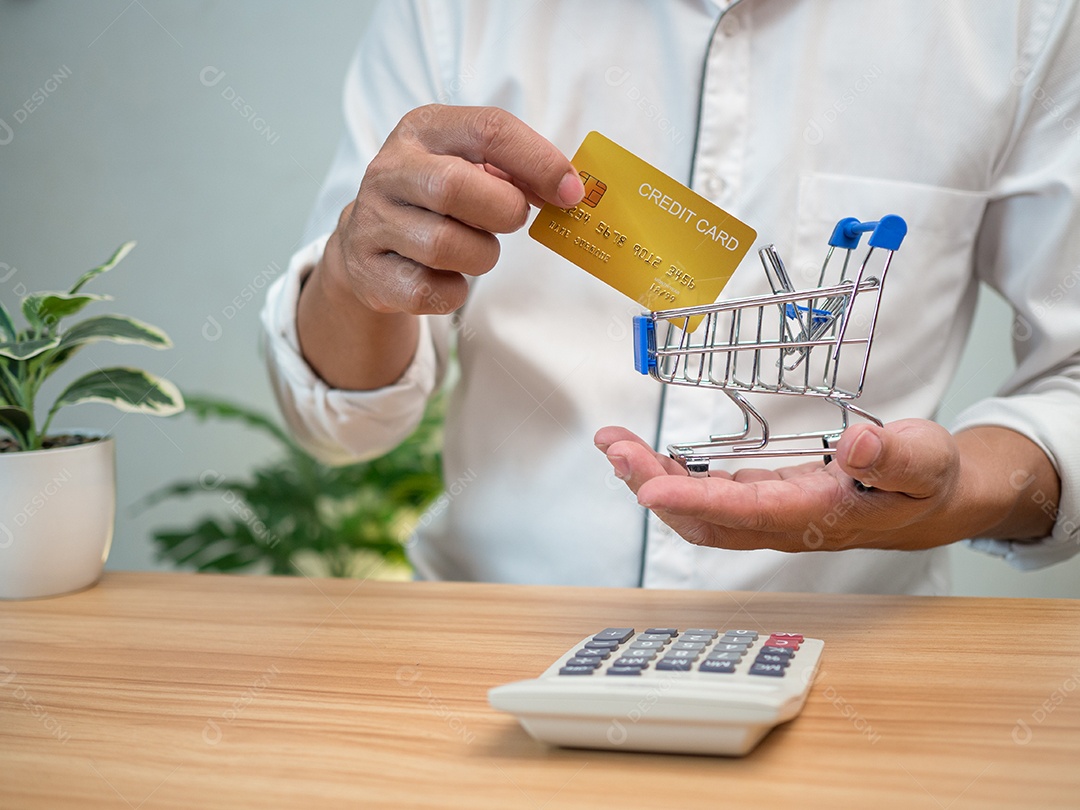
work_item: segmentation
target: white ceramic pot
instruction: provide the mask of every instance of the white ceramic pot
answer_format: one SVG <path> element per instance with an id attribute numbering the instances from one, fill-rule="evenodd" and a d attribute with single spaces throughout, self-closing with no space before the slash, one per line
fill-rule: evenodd
<path id="1" fill-rule="evenodd" d="M 112 437 L 75 446 L 26 452 L 0 452 L 0 598 L 29 598 L 59 595 L 91 586 L 100 578 L 112 541 L 116 506 L 115 447 Z"/>

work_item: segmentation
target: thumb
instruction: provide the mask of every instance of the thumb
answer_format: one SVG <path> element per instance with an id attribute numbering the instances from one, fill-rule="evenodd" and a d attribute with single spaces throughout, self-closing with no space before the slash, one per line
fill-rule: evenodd
<path id="1" fill-rule="evenodd" d="M 922 499 L 937 495 L 949 487 L 959 468 L 959 452 L 954 437 L 943 427 L 927 420 L 910 419 L 891 423 L 883 427 L 866 424 L 852 426 L 845 431 L 837 445 L 836 460 L 842 470 L 863 485 L 885 491 L 902 493 L 914 498 Z"/>

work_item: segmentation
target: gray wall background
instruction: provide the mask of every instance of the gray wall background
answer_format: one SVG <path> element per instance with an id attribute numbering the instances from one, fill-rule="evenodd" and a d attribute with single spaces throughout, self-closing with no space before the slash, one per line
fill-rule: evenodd
<path id="1" fill-rule="evenodd" d="M 0 128 L 0 296 L 10 305 L 20 289 L 62 289 L 128 238 L 140 242 L 133 254 L 95 289 L 115 297 L 112 311 L 132 315 L 166 329 L 176 346 L 168 352 L 106 346 L 90 347 L 73 371 L 89 370 L 90 363 L 138 365 L 169 377 L 186 391 L 211 393 L 271 411 L 272 399 L 258 350 L 258 313 L 266 285 L 281 272 L 295 248 L 340 133 L 340 90 L 345 68 L 370 13 L 370 0 L 206 0 L 186 2 L 155 0 L 0 0 L 0 117 L 10 129 Z M 131 506 L 158 486 L 207 471 L 241 474 L 274 455 L 273 446 L 241 428 L 121 414 L 105 406 L 85 405 L 63 413 L 59 426 L 85 426 L 113 433 L 118 439 L 119 513 L 110 569 L 160 569 L 148 537 L 155 527 L 188 525 L 194 517 L 221 506 L 214 498 L 166 504 L 136 515 Z M 1021 573 L 959 546 L 953 550 L 957 594 L 1080 597 L 1080 559 L 1037 573 Z M 991 295 L 983 294 L 974 336 L 942 417 L 991 392 L 1009 371 L 1008 309 Z"/>

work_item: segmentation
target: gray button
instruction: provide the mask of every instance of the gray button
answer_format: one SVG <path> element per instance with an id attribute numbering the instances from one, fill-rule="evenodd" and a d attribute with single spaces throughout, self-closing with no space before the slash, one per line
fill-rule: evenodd
<path id="1" fill-rule="evenodd" d="M 606 649 L 610 650 L 616 648 L 620 645 L 620 642 L 613 640 L 597 640 L 593 639 L 585 643 L 585 647 L 592 649 Z"/>
<path id="2" fill-rule="evenodd" d="M 704 642 L 680 641 L 671 645 L 671 649 L 694 650 L 702 650 L 708 645 Z"/>
<path id="3" fill-rule="evenodd" d="M 721 652 L 745 652 L 749 645 L 742 643 L 717 643 L 713 649 L 714 651 Z"/>
<path id="4" fill-rule="evenodd" d="M 735 629 L 737 630 L 726 630 L 724 634 L 726 636 L 743 636 L 755 640 L 757 639 L 759 634 L 756 631 L 750 630 Z"/>

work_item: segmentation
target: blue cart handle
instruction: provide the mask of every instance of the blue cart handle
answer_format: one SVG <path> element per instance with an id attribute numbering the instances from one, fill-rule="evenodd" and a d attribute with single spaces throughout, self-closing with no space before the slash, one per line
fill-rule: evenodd
<path id="1" fill-rule="evenodd" d="M 655 322 L 647 315 L 638 315 L 633 317 L 634 366 L 637 371 L 644 375 L 648 375 L 656 366 Z"/>
<path id="2" fill-rule="evenodd" d="M 892 251 L 898 250 L 907 232 L 906 222 L 898 215 L 885 215 L 879 221 L 862 222 L 852 217 L 841 219 L 837 224 L 829 241 L 829 246 L 852 250 L 857 248 L 863 233 L 870 232 L 869 245 L 874 248 L 880 248 Z"/>

